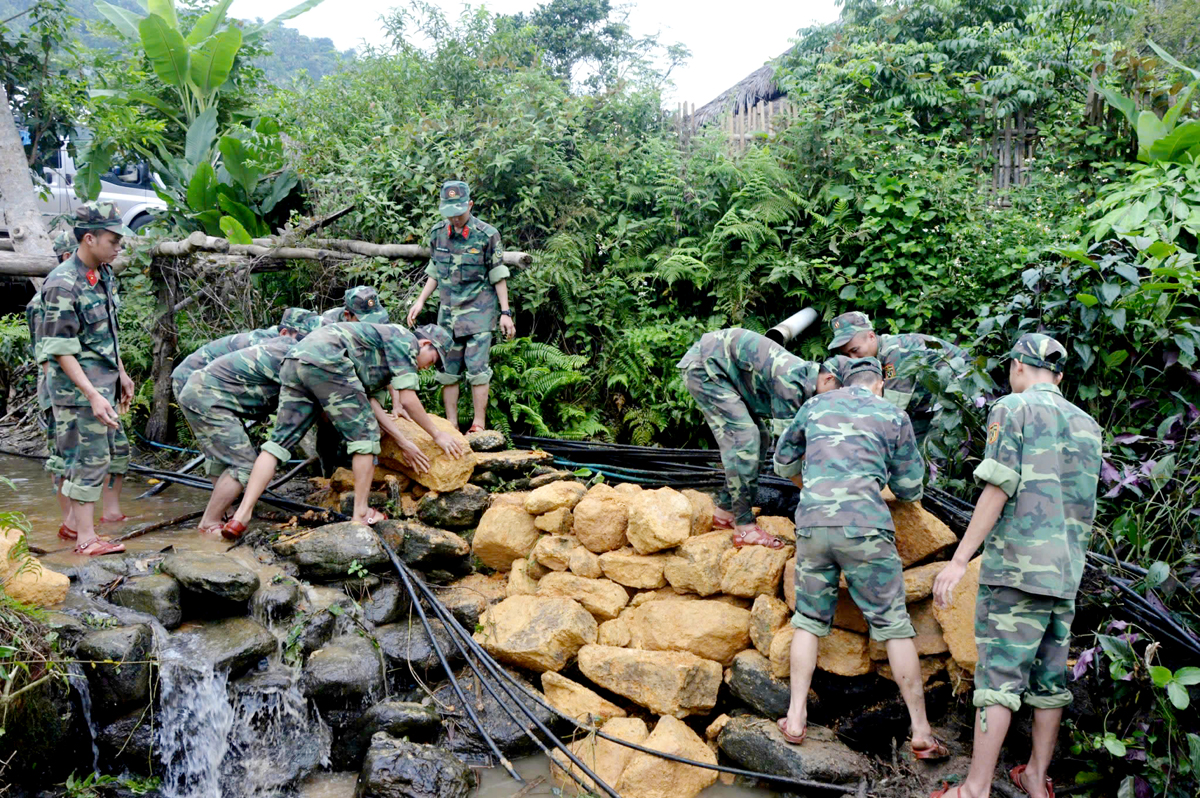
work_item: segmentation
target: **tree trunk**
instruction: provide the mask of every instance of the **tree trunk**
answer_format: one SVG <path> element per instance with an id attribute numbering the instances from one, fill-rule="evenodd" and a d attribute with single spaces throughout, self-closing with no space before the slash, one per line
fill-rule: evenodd
<path id="1" fill-rule="evenodd" d="M 171 376 L 177 352 L 178 334 L 174 309 L 177 291 L 174 278 L 167 269 L 156 268 L 158 264 L 153 264 L 151 269 L 158 272 L 155 279 L 159 312 L 152 335 L 152 372 L 153 388 L 151 413 L 146 425 L 145 436 L 154 442 L 165 443 L 170 437 L 170 404 L 172 396 Z"/>
<path id="2" fill-rule="evenodd" d="M 3 221 L 9 232 L 14 250 L 18 255 L 33 256 L 53 256 L 53 244 L 36 203 L 33 183 L 30 177 L 27 159 L 16 126 L 5 87 L 0 82 L 0 211 L 5 217 Z M 40 288 L 40 280 L 35 280 L 35 287 Z"/>

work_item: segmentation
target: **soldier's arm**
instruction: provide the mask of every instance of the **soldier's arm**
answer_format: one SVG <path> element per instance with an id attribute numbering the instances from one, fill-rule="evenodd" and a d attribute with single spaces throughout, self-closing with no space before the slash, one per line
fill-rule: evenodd
<path id="1" fill-rule="evenodd" d="M 964 574 L 968 564 L 991 532 L 1000 516 L 1009 496 L 998 486 L 988 483 L 976 504 L 968 528 L 959 544 L 951 561 L 936 577 L 933 590 L 936 603 L 943 607 L 949 606 L 954 589 Z"/>
<path id="2" fill-rule="evenodd" d="M 896 445 L 891 454 L 891 459 L 888 464 L 889 472 L 888 486 L 900 501 L 911 502 L 919 500 L 923 494 L 923 482 L 925 467 L 910 419 L 905 414 L 901 414 L 903 420 Z"/>
<path id="3" fill-rule="evenodd" d="M 427 456 L 401 432 L 391 415 L 385 412 L 376 398 L 371 397 L 369 401 L 373 413 L 383 433 L 391 437 L 401 449 L 409 465 L 419 473 L 428 471 L 430 464 Z"/>
<path id="4" fill-rule="evenodd" d="M 801 407 L 792 421 L 784 431 L 777 442 L 773 463 L 773 469 L 779 475 L 789 479 L 799 487 L 803 487 L 801 475 L 806 448 L 805 427 L 808 415 L 805 408 Z"/>
<path id="5" fill-rule="evenodd" d="M 462 446 L 453 438 L 434 425 L 431 418 L 425 411 L 415 390 L 409 389 L 400 389 L 402 407 L 408 412 L 410 418 L 431 436 L 436 444 L 449 455 L 457 459 L 466 453 Z"/>

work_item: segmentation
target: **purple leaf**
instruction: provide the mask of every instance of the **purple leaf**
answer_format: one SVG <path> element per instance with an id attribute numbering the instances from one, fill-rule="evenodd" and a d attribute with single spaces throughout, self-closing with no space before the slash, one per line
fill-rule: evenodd
<path id="1" fill-rule="evenodd" d="M 1076 681 L 1084 676 L 1088 668 L 1092 663 L 1097 652 L 1097 647 L 1092 647 L 1081 652 L 1077 661 L 1072 669 L 1072 681 Z"/>
<path id="2" fill-rule="evenodd" d="M 1126 756 L 1126 761 L 1137 762 L 1147 762 L 1147 752 L 1143 749 L 1138 749 L 1129 749 Z"/>
<path id="3" fill-rule="evenodd" d="M 1119 631 L 1123 631 L 1129 626 L 1128 622 L 1121 620 L 1114 620 L 1108 625 L 1106 632 L 1109 634 Z"/>
<path id="4" fill-rule="evenodd" d="M 1139 776 L 1134 776 L 1134 798 L 1153 798 L 1153 793 L 1151 786 L 1147 780 Z"/>
<path id="5" fill-rule="evenodd" d="M 1142 398 L 1135 400 L 1129 404 L 1129 408 L 1132 410 L 1140 408 L 1145 406 L 1151 404 L 1153 400 L 1146 398 Z M 1200 378 L 1196 378 L 1198 382 L 1200 382 Z"/>
<path id="6" fill-rule="evenodd" d="M 1102 462 L 1102 466 L 1100 474 L 1101 478 L 1107 485 L 1117 481 L 1120 477 L 1120 473 L 1112 463 L 1105 458 Z"/>
<path id="7" fill-rule="evenodd" d="M 976 408 L 982 408 L 986 405 L 986 401 L 985 397 L 981 396 L 977 396 L 974 400 L 974 404 Z"/>
<path id="8" fill-rule="evenodd" d="M 1148 476 L 1150 475 L 1153 469 L 1157 465 L 1157 461 L 1153 459 L 1149 459 L 1141 462 L 1140 472 Z"/>
<path id="9" fill-rule="evenodd" d="M 939 469 L 936 463 L 932 460 L 929 461 L 930 482 L 936 481 L 938 475 Z"/>
<path id="10" fill-rule="evenodd" d="M 1114 442 L 1120 444 L 1127 444 L 1136 442 L 1147 438 L 1148 436 L 1132 433 L 1124 433 L 1114 437 Z"/>
<path id="11" fill-rule="evenodd" d="M 1200 370 L 1195 370 L 1193 371 L 1188 371 L 1187 373 L 1190 378 L 1200 386 Z"/>
<path id="12" fill-rule="evenodd" d="M 1148 603 L 1165 616 L 1169 617 L 1170 615 L 1169 611 L 1157 595 L 1154 590 L 1147 590 L 1145 597 Z"/>
<path id="13" fill-rule="evenodd" d="M 1119 636 L 1118 639 L 1126 642 L 1132 646 L 1135 643 L 1140 639 L 1140 635 L 1137 633 L 1126 633 Z"/>
<path id="14" fill-rule="evenodd" d="M 1168 368 L 1176 364 L 1179 359 L 1179 352 L 1173 351 L 1166 351 L 1163 357 L 1164 363 L 1164 367 Z"/>

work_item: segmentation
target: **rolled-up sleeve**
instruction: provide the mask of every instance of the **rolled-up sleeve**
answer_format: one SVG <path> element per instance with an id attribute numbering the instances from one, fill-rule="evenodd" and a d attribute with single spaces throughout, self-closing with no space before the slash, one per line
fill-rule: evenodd
<path id="1" fill-rule="evenodd" d="M 776 474 L 789 479 L 801 474 L 806 447 L 805 429 L 808 414 L 802 406 L 778 440 L 773 461 L 773 467 Z"/>
<path id="2" fill-rule="evenodd" d="M 977 480 L 1000 487 L 1010 499 L 1017 490 L 1021 482 L 1022 426 L 1019 409 L 1015 411 L 1002 401 L 995 406 L 989 415 L 986 432 L 986 442 L 983 460 L 973 473 Z"/>
<path id="3" fill-rule="evenodd" d="M 58 356 L 79 354 L 83 349 L 78 338 L 81 329 L 81 322 L 75 304 L 75 294 L 68 285 L 55 281 L 44 287 L 42 301 L 42 313 L 38 331 L 42 342 L 42 356 L 47 359 Z"/>
<path id="4" fill-rule="evenodd" d="M 511 274 L 508 268 L 503 262 L 503 249 L 500 236 L 497 232 L 489 236 L 487 258 L 489 269 L 488 278 L 490 283 L 494 285 L 500 281 L 508 278 Z"/>

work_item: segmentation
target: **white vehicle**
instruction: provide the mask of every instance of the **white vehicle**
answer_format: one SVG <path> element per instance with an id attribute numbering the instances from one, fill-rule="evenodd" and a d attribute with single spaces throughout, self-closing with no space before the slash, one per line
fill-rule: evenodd
<path id="1" fill-rule="evenodd" d="M 101 177 L 101 192 L 97 200 L 112 202 L 121 211 L 123 223 L 135 232 L 153 220 L 152 211 L 163 210 L 168 206 L 155 193 L 154 186 L 164 187 L 159 177 L 152 173 L 148 165 L 143 162 L 115 166 Z M 39 192 L 38 203 L 48 224 L 52 217 L 62 214 L 71 214 L 82 201 L 75 192 L 74 184 L 77 167 L 65 144 L 57 153 L 44 164 L 42 175 L 49 190 L 47 197 L 45 189 Z"/>

